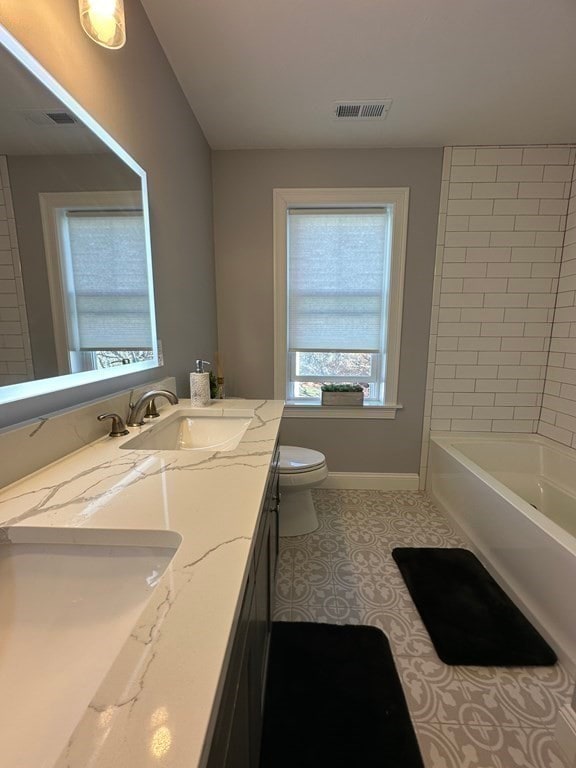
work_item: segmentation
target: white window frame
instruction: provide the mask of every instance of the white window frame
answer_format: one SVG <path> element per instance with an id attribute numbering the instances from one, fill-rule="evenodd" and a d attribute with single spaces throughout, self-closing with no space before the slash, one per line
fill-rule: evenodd
<path id="1" fill-rule="evenodd" d="M 126 209 L 142 210 L 142 195 L 138 189 L 124 191 L 99 191 L 39 193 L 39 201 L 42 221 L 55 344 L 58 369 L 60 375 L 74 373 L 73 357 L 79 355 L 74 342 L 73 324 L 67 314 L 68 303 L 66 287 L 67 271 L 62 262 L 65 252 L 61 245 L 60 220 L 65 210 L 103 210 Z M 151 276 L 151 263 L 148 264 L 149 307 L 153 341 L 156 339 Z M 130 372 L 135 371 L 134 365 L 147 365 L 147 363 L 132 364 Z M 154 344 L 153 355 L 158 354 Z"/>
<path id="2" fill-rule="evenodd" d="M 284 414 L 291 417 L 358 418 L 395 418 L 397 410 L 403 407 L 397 403 L 403 303 L 406 245 L 407 239 L 409 188 L 303 188 L 297 189 L 273 189 L 274 290 L 275 303 L 274 318 L 274 336 L 275 340 L 274 371 L 275 398 L 285 400 L 288 386 L 287 323 L 287 219 L 290 208 L 356 208 L 390 208 L 392 216 L 390 283 L 387 316 L 387 333 L 386 364 L 383 379 L 385 383 L 385 403 L 377 405 L 367 405 L 363 408 L 351 409 L 323 408 L 320 404 L 287 403 Z"/>

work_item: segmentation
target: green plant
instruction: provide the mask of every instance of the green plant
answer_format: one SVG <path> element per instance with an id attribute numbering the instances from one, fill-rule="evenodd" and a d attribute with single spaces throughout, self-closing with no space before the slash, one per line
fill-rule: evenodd
<path id="1" fill-rule="evenodd" d="M 218 389 L 218 383 L 216 375 L 212 370 L 209 373 L 210 393 L 211 399 L 215 399 L 217 397 Z"/>
<path id="2" fill-rule="evenodd" d="M 321 390 L 327 392 L 363 392 L 363 387 L 359 384 L 323 384 Z"/>

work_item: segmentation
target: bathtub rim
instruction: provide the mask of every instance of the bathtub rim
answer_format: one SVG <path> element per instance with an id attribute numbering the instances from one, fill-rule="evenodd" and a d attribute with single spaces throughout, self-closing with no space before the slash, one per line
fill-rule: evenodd
<path id="1" fill-rule="evenodd" d="M 466 456 L 454 446 L 455 442 L 475 443 L 512 442 L 523 444 L 532 443 L 573 459 L 576 467 L 576 450 L 537 434 L 510 433 L 444 432 L 439 431 L 430 433 L 430 452 L 434 443 L 440 447 L 504 499 L 525 514 L 532 522 L 549 535 L 561 546 L 576 556 L 576 538 L 517 494 L 488 471 Z M 431 474 L 429 471 L 426 485 L 429 493 L 431 493 Z M 430 456 L 427 464 L 430 468 Z"/>

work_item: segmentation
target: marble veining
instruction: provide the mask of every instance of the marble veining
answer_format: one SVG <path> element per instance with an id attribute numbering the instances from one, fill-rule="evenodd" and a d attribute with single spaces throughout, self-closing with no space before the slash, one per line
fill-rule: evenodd
<path id="1" fill-rule="evenodd" d="M 0 464 L 0 487 L 4 487 L 44 468 L 51 463 L 85 447 L 106 434 L 109 429 L 108 425 L 97 420 L 99 414 L 109 412 L 127 413 L 129 404 L 151 388 L 175 390 L 175 378 L 167 377 L 158 381 L 120 392 L 92 401 L 84 405 L 35 418 L 16 426 L 4 427 L 0 429 L 0 439 L 4 456 L 8 458 Z M 157 404 L 161 411 L 167 410 L 168 404 L 162 400 Z"/>
<path id="2" fill-rule="evenodd" d="M 236 537 L 220 543 L 216 545 L 210 549 L 198 558 L 191 562 L 184 565 L 182 569 L 185 569 L 193 567 L 210 555 L 218 549 L 222 547 L 241 540 L 249 540 L 249 538 L 245 536 L 236 536 Z"/>
<path id="3" fill-rule="evenodd" d="M 157 765 L 192 768 L 204 764 L 231 636 L 241 598 L 270 463 L 284 405 L 279 401 L 226 400 L 205 409 L 194 409 L 198 415 L 253 414 L 253 421 L 236 449 L 225 453 L 174 451 L 120 451 L 120 443 L 139 433 L 134 430 L 125 438 L 116 439 L 105 437 L 0 491 L 0 541 L 18 541 L 28 529 L 88 529 L 105 544 L 107 530 L 134 531 L 134 535 L 176 531 L 182 538 L 181 545 L 86 711 L 78 713 L 78 724 L 53 768 L 144 768 Z M 170 414 L 170 409 L 163 409 L 161 420 Z"/>

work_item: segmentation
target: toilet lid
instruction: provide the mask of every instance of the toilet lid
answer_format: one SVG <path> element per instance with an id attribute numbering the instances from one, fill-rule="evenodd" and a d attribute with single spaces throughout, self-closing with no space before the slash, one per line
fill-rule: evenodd
<path id="1" fill-rule="evenodd" d="M 321 452 L 310 449 L 292 446 L 280 446 L 279 473 L 295 473 L 308 471 L 325 463 L 325 457 Z"/>

